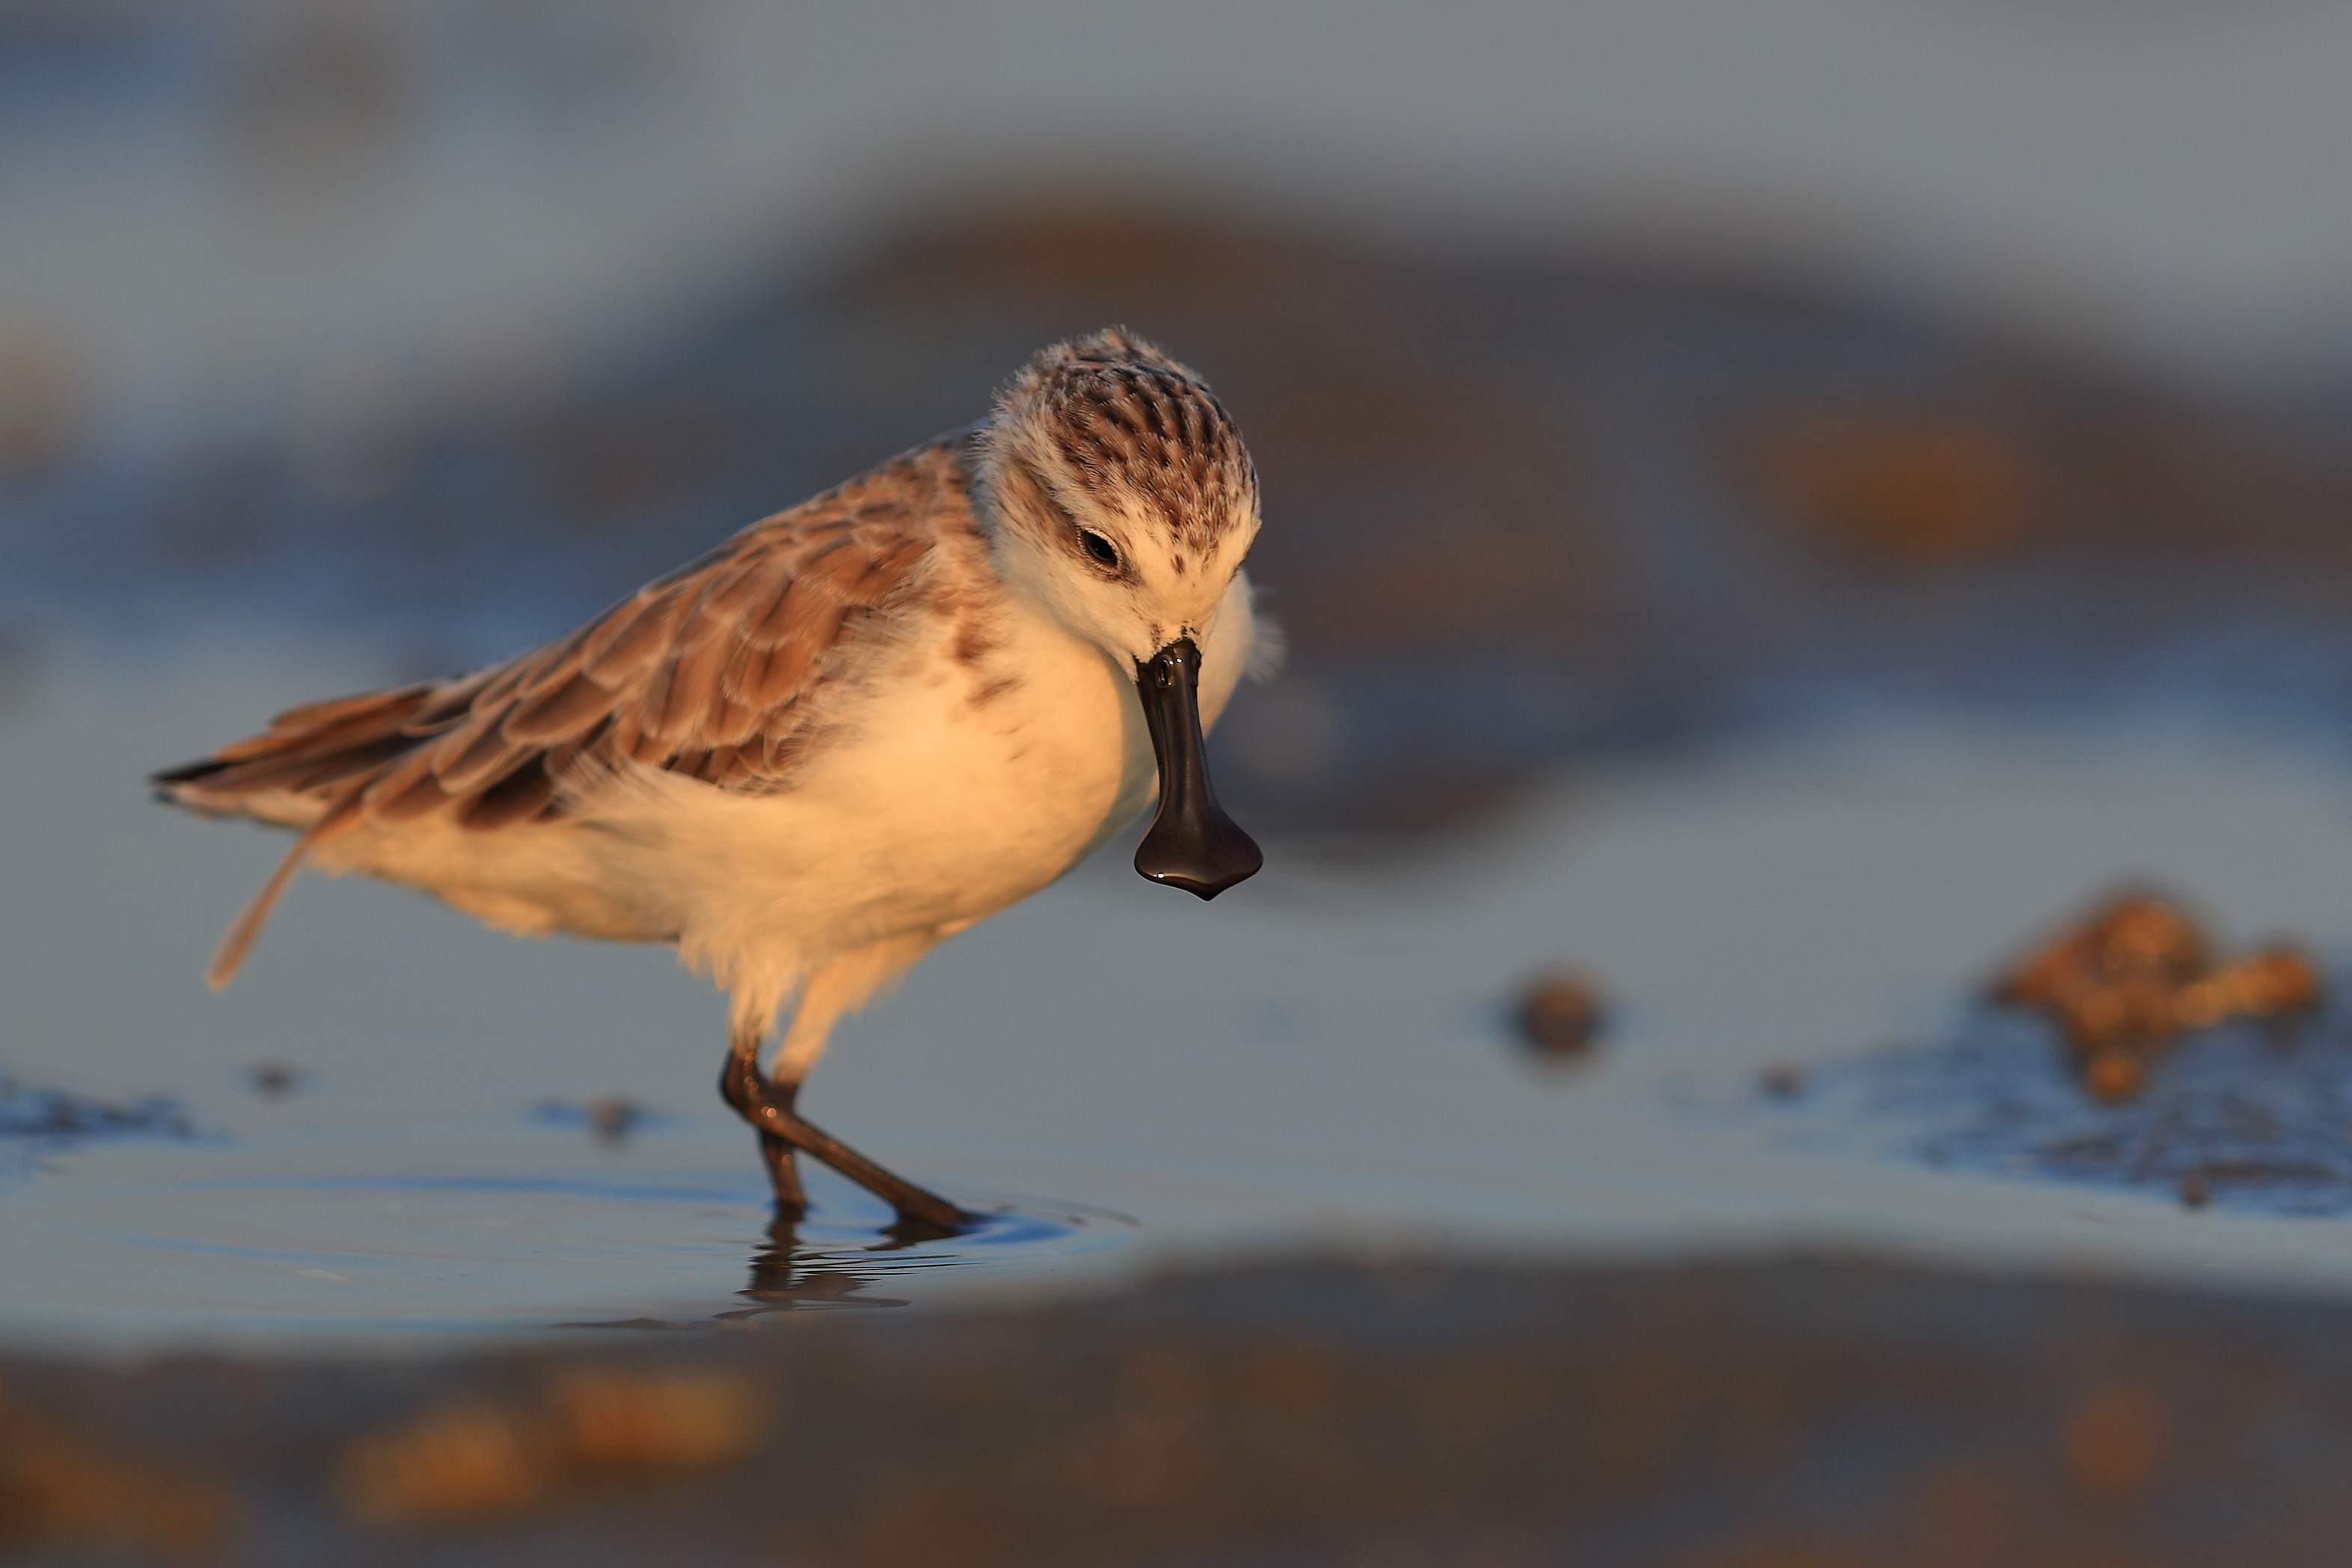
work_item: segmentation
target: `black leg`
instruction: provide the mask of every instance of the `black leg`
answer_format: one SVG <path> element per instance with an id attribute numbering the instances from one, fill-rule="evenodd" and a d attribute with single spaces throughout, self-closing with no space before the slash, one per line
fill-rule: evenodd
<path id="1" fill-rule="evenodd" d="M 761 1157 L 769 1173 L 779 1215 L 793 1219 L 805 1213 L 806 1206 L 793 1145 L 785 1139 L 762 1128 L 758 1133 Z M 783 1088 L 770 1084 L 769 1092 L 786 1112 L 794 1112 L 798 1087 Z M 741 1114 L 742 1106 L 735 1106 Z"/>
<path id="2" fill-rule="evenodd" d="M 778 1089 L 760 1073 L 755 1054 L 731 1049 L 719 1086 L 726 1101 L 762 1135 L 763 1154 L 773 1145 L 782 1145 L 781 1153 L 767 1156 L 780 1206 L 797 1213 L 802 1202 L 796 1173 L 792 1170 L 792 1151 L 805 1152 L 888 1202 L 898 1215 L 901 1226 L 930 1227 L 948 1235 L 971 1225 L 972 1217 L 943 1199 L 900 1178 L 796 1115 L 792 1094 Z"/>
<path id="3" fill-rule="evenodd" d="M 806 1206 L 792 1145 L 777 1136 L 763 1131 L 759 1134 L 761 1155 L 770 1176 L 776 1206 L 780 1214 L 796 1216 L 804 1213 Z"/>

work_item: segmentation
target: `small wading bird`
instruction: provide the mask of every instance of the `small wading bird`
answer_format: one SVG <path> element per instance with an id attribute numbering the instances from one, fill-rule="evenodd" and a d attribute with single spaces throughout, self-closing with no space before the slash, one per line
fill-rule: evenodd
<path id="1" fill-rule="evenodd" d="M 1259 850 L 1214 800 L 1201 741 L 1248 665 L 1271 654 L 1241 563 L 1260 525 L 1255 472 L 1235 426 L 1199 376 L 1150 345 L 1114 329 L 1041 352 L 1005 388 L 991 420 L 923 445 L 840 487 L 754 525 L 558 641 L 473 674 L 295 708 L 258 734 L 153 778 L 168 801 L 301 829 L 284 862 L 224 935 L 206 976 L 216 988 L 235 974 L 277 898 L 301 863 L 412 884 L 505 931 L 667 942 L 730 994 L 730 1047 L 720 1092 L 757 1131 L 781 1211 L 803 1207 L 793 1152 L 806 1152 L 891 1203 L 903 1223 L 952 1228 L 969 1218 L 950 1203 L 886 1171 L 796 1115 L 797 1090 L 836 1024 L 940 941 L 1057 879 L 1160 797 L 1136 869 L 1207 900 L 1259 869 Z M 793 997 L 798 1004 L 769 1073 L 758 1066 L 764 1035 Z"/>

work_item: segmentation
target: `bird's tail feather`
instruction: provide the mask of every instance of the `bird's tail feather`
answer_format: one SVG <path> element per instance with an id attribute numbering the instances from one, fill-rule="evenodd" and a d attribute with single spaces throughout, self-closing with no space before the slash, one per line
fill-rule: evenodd
<path id="1" fill-rule="evenodd" d="M 355 787 L 348 790 L 302 832 L 273 873 L 225 931 L 205 971 L 207 985 L 215 990 L 225 987 L 236 974 L 278 899 L 310 851 L 352 823 L 361 814 L 362 791 Z"/>

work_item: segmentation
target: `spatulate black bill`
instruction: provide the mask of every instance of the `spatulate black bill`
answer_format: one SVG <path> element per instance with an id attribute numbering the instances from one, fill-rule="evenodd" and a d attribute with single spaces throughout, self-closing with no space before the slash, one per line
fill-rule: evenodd
<path id="1" fill-rule="evenodd" d="M 1216 799 L 1207 772 L 1198 704 L 1199 649 L 1190 637 L 1174 640 L 1139 667 L 1138 685 L 1158 767 L 1160 793 L 1157 813 L 1135 856 L 1136 869 L 1146 879 L 1179 887 L 1206 900 L 1260 870 L 1264 858 L 1253 839 L 1223 813 Z"/>

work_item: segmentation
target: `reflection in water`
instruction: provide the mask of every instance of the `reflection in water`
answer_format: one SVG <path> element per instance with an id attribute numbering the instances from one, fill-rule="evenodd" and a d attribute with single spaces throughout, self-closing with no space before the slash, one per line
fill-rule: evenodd
<path id="1" fill-rule="evenodd" d="M 678 1321 L 647 1317 L 609 1321 L 574 1321 L 558 1327 L 663 1331 L 707 1329 L 793 1312 L 907 1307 L 913 1302 L 904 1296 L 866 1294 L 872 1287 L 903 1281 L 916 1271 L 968 1268 L 1066 1247 L 1084 1231 L 1108 1233 L 1136 1228 L 1132 1218 L 1074 1205 L 1007 1203 L 977 1212 L 977 1224 L 957 1232 L 900 1219 L 877 1230 L 863 1230 L 841 1221 L 777 1212 L 751 1258 L 748 1283 L 739 1294 L 755 1305 L 714 1312 L 705 1319 Z"/>
<path id="2" fill-rule="evenodd" d="M 720 1321 L 744 1321 L 765 1314 L 800 1310 L 805 1306 L 848 1307 L 890 1307 L 906 1305 L 904 1299 L 857 1296 L 874 1280 L 835 1255 L 821 1253 L 802 1254 L 798 1244 L 799 1219 L 781 1213 L 768 1229 L 768 1244 L 752 1258 L 750 1281 L 741 1294 L 758 1303 L 756 1307 L 717 1314 Z M 873 1250 L 893 1250 L 915 1244 L 891 1241 Z"/>

